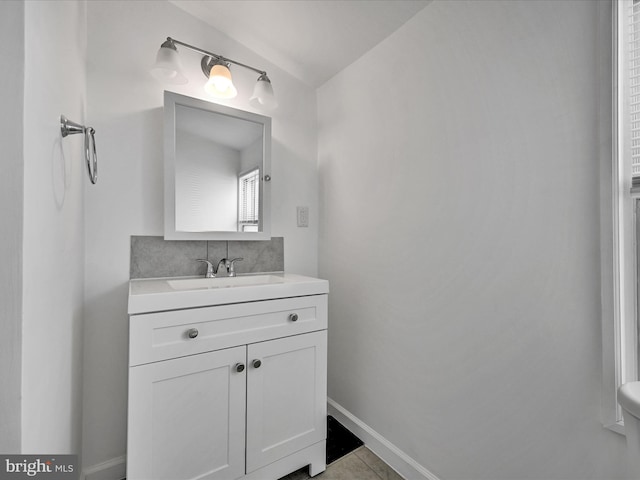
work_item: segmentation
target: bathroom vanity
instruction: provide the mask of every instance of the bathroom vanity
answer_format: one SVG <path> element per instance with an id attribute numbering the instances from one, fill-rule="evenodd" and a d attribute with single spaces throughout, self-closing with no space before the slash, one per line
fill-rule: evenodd
<path id="1" fill-rule="evenodd" d="M 312 477 L 325 469 L 326 419 L 327 304 L 328 281 L 288 274 L 240 276 L 231 278 L 184 278 L 131 280 L 129 295 L 130 324 L 127 479 L 248 479 L 275 480 L 308 464 Z"/>

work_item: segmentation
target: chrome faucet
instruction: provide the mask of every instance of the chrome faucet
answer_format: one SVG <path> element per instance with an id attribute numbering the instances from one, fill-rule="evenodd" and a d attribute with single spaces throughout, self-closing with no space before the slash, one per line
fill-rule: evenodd
<path id="1" fill-rule="evenodd" d="M 218 264 L 218 267 L 216 273 L 217 277 L 218 276 L 236 277 L 235 268 L 235 262 L 244 260 L 241 258 L 235 258 L 230 260 L 223 257 Z"/>
<path id="2" fill-rule="evenodd" d="M 196 260 L 207 264 L 207 270 L 204 278 L 227 277 L 236 277 L 235 268 L 235 262 L 244 260 L 241 258 L 235 258 L 231 260 L 224 258 L 219 261 L 215 270 L 213 265 L 210 261 L 203 259 Z"/>

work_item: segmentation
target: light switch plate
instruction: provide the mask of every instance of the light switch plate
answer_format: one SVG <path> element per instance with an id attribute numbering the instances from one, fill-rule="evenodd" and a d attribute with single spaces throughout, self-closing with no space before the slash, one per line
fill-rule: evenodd
<path id="1" fill-rule="evenodd" d="M 309 225 L 309 207 L 305 206 L 298 206 L 297 209 L 297 226 L 300 227 L 308 227 Z"/>

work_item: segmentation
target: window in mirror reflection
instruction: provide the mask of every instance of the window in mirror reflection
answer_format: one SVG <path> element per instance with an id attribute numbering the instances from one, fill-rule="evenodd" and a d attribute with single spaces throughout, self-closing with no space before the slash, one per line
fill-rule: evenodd
<path id="1" fill-rule="evenodd" d="M 238 210 L 239 214 L 238 221 L 238 230 L 248 232 L 257 232 L 259 221 L 259 186 L 260 170 L 257 168 L 238 176 L 238 190 L 239 194 L 238 203 Z"/>

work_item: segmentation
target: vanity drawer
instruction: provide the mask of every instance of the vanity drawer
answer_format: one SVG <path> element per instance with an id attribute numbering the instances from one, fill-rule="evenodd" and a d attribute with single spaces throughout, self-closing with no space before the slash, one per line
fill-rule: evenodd
<path id="1" fill-rule="evenodd" d="M 327 328 L 327 295 L 314 295 L 309 296 L 180 310 L 155 313 L 130 315 L 129 365 L 133 366 L 225 348 L 320 330 Z"/>

